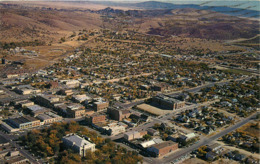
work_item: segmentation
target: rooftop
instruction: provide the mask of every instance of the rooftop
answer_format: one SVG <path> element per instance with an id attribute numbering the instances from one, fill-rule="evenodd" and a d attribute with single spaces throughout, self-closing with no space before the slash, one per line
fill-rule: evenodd
<path id="1" fill-rule="evenodd" d="M 78 147 L 82 147 L 82 146 L 91 144 L 93 143 L 91 143 L 85 139 L 75 134 L 70 134 L 68 135 L 63 137 L 63 139 L 65 139 L 73 143 Z"/>
<path id="2" fill-rule="evenodd" d="M 36 121 L 38 120 L 33 117 L 27 116 L 21 116 L 23 117 L 13 118 L 8 120 L 11 120 L 17 123 L 17 124 L 21 124 L 34 121 Z"/>
<path id="3" fill-rule="evenodd" d="M 178 144 L 172 141 L 166 141 L 161 143 L 151 146 L 157 149 L 161 149 L 169 146 L 171 146 L 176 144 Z"/>

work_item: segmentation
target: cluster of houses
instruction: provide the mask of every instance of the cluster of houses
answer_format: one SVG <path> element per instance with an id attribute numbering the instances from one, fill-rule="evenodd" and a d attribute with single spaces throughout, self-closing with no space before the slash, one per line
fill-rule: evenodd
<path id="1" fill-rule="evenodd" d="M 216 160 L 221 157 L 222 158 L 227 158 L 233 160 L 235 160 L 242 163 L 256 164 L 260 161 L 254 158 L 241 153 L 239 151 L 235 150 L 236 151 L 223 148 L 222 145 L 218 144 L 219 143 L 215 143 L 211 145 L 207 145 L 205 150 L 206 152 L 203 157 L 207 160 L 209 161 L 213 161 Z"/>
<path id="2" fill-rule="evenodd" d="M 223 137 L 224 142 L 231 144 L 233 144 L 239 146 L 241 148 L 251 152 L 258 152 L 260 147 L 260 141 L 259 143 L 258 138 L 253 137 L 245 133 L 238 131 L 234 132 L 230 133 L 232 134 L 228 134 Z"/>
<path id="3" fill-rule="evenodd" d="M 187 127 L 190 128 L 192 128 L 197 131 L 200 131 L 206 134 L 209 134 L 214 131 L 219 127 L 221 127 L 227 124 L 230 124 L 233 120 L 234 122 L 234 118 L 230 116 L 225 116 L 224 114 L 212 109 L 208 109 L 208 108 L 204 106 L 203 109 L 197 109 L 197 108 L 185 111 L 185 112 L 180 113 L 180 115 L 176 117 L 176 119 L 175 120 Z"/>

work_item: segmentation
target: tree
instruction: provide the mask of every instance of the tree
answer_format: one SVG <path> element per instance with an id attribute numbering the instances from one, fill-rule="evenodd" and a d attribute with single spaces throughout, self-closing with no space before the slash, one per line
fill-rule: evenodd
<path id="1" fill-rule="evenodd" d="M 155 123 L 153 127 L 155 129 L 159 129 L 161 127 L 159 123 Z"/>
<path id="2" fill-rule="evenodd" d="M 148 134 L 147 134 L 142 137 L 146 140 L 149 140 L 153 138 Z"/>

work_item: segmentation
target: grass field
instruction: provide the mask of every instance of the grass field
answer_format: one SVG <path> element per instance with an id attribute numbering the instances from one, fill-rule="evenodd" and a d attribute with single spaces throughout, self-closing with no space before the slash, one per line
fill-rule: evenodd
<path id="1" fill-rule="evenodd" d="M 246 71 L 234 69 L 224 69 L 226 70 L 222 70 L 225 72 L 238 74 L 251 75 L 251 73 Z"/>

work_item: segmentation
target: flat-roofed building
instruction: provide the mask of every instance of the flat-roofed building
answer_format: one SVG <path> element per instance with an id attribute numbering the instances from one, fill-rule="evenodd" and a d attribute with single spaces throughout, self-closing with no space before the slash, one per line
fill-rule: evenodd
<path id="1" fill-rule="evenodd" d="M 124 139 L 128 141 L 130 141 L 136 139 L 142 138 L 146 133 L 147 135 L 147 131 L 140 131 L 142 132 L 135 131 L 131 131 L 124 134 Z"/>
<path id="2" fill-rule="evenodd" d="M 140 145 L 144 148 L 150 147 L 151 146 L 155 144 L 158 144 L 164 142 L 162 139 L 158 138 L 154 138 L 154 139 L 140 143 Z"/>
<path id="3" fill-rule="evenodd" d="M 190 134 L 182 135 L 178 138 L 182 141 L 187 141 L 192 139 L 196 137 L 196 134 L 194 133 L 188 133 Z"/>
<path id="4" fill-rule="evenodd" d="M 80 86 L 80 82 L 77 80 L 69 80 L 65 82 L 65 85 L 69 88 L 75 88 Z"/>
<path id="5" fill-rule="evenodd" d="M 125 126 L 117 124 L 118 123 L 111 123 L 106 126 L 102 127 L 102 130 L 108 134 L 109 135 L 115 135 L 125 132 Z"/>
<path id="6" fill-rule="evenodd" d="M 71 149 L 76 152 L 80 155 L 84 157 L 85 156 L 87 151 L 89 151 L 94 152 L 95 150 L 95 144 L 94 144 L 79 136 L 75 134 L 69 134 L 67 135 L 62 138 L 63 143 L 66 147 Z"/>
<path id="7" fill-rule="evenodd" d="M 43 124 L 49 124 L 63 120 L 62 119 L 62 117 L 58 115 L 57 115 L 54 113 L 50 112 L 46 112 L 46 113 L 38 115 L 37 118 L 43 122 Z"/>
<path id="8" fill-rule="evenodd" d="M 76 118 L 83 117 L 86 115 L 85 111 L 86 113 L 85 107 L 80 104 L 72 103 L 71 103 L 67 105 L 67 113 L 68 117 Z"/>
<path id="9" fill-rule="evenodd" d="M 70 89 L 62 89 L 58 92 L 61 94 L 67 96 L 73 95 L 73 91 Z"/>
<path id="10" fill-rule="evenodd" d="M 9 118 L 7 121 L 7 123 L 11 124 L 20 129 L 25 129 L 32 128 L 40 126 L 40 120 L 37 119 L 33 117 L 27 116 L 21 116 L 23 117 L 13 118 Z"/>
<path id="11" fill-rule="evenodd" d="M 38 114 L 42 114 L 51 110 L 44 107 L 42 107 L 38 105 L 31 105 L 33 106 L 28 106 L 27 108 L 30 113 L 35 116 L 40 115 Z"/>
<path id="12" fill-rule="evenodd" d="M 168 110 L 175 110 L 181 108 L 185 106 L 185 101 L 181 101 L 165 95 L 158 95 L 152 98 L 152 102 L 161 107 Z"/>
<path id="13" fill-rule="evenodd" d="M 85 104 L 89 103 L 87 102 L 91 100 L 92 100 L 92 98 L 84 94 L 82 95 L 73 95 L 72 98 L 75 102 L 80 103 L 86 102 Z"/>
<path id="14" fill-rule="evenodd" d="M 159 157 L 165 155 L 178 149 L 178 143 L 176 143 L 172 141 L 166 141 L 164 142 L 152 145 L 152 146 L 146 149 L 154 156 Z"/>
<path id="15" fill-rule="evenodd" d="M 131 114 L 129 110 L 124 110 L 114 107 L 108 107 L 107 113 L 108 113 L 110 118 L 114 120 L 121 121 L 124 119 L 128 118 L 128 116 L 129 118 Z"/>
<path id="16" fill-rule="evenodd" d="M 11 126 L 4 122 L 1 122 L 1 128 L 5 131 L 9 133 L 16 132 L 20 130 L 19 128 L 15 128 Z"/>
<path id="17" fill-rule="evenodd" d="M 41 90 L 33 87 L 30 85 L 22 85 L 18 86 L 13 90 L 20 94 L 25 95 L 32 94 L 36 94 L 41 92 Z"/>
<path id="18" fill-rule="evenodd" d="M 109 102 L 102 100 L 98 100 L 100 101 L 97 101 L 93 103 L 93 107 L 95 111 L 102 111 L 106 109 L 107 109 L 108 105 L 109 107 Z"/>
<path id="19" fill-rule="evenodd" d="M 86 118 L 87 122 L 91 124 L 101 123 L 106 122 L 106 115 L 97 114 L 93 114 L 95 115 L 92 115 Z"/>
<path id="20" fill-rule="evenodd" d="M 21 100 L 23 101 L 19 101 L 15 103 L 17 104 L 21 107 L 23 108 L 31 106 L 35 105 L 33 104 L 35 103 L 29 100 Z"/>
<path id="21" fill-rule="evenodd" d="M 60 100 L 60 98 L 58 96 L 50 94 L 41 94 L 37 95 L 35 99 L 37 102 L 37 103 L 41 105 L 49 108 L 53 108 L 53 103 L 61 101 Z"/>

